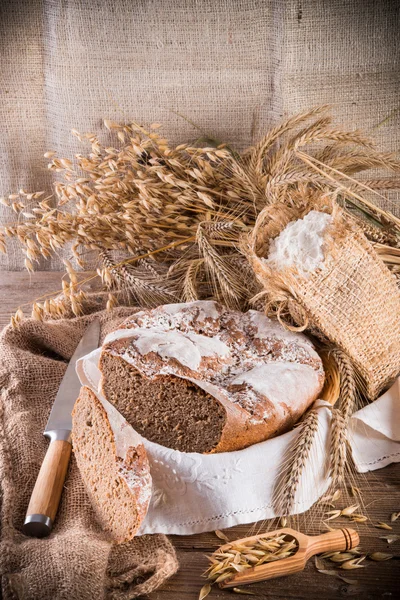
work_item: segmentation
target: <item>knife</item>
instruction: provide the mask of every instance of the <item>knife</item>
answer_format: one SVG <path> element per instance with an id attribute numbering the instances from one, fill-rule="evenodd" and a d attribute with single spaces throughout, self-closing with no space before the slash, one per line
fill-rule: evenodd
<path id="1" fill-rule="evenodd" d="M 72 448 L 71 441 L 72 419 L 71 413 L 75 402 L 79 395 L 80 389 L 80 382 L 75 370 L 77 360 L 81 358 L 99 346 L 100 330 L 100 322 L 96 317 L 86 330 L 75 351 L 69 363 L 55 399 L 44 433 L 50 443 L 39 472 L 31 497 L 24 522 L 23 531 L 26 535 L 37 537 L 44 537 L 50 534 L 59 503 L 66 475 Z"/>

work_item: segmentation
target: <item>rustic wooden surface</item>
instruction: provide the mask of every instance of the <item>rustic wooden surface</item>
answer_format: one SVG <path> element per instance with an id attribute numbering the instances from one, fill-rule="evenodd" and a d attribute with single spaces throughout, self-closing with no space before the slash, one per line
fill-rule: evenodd
<path id="1" fill-rule="evenodd" d="M 391 465 L 383 469 L 358 477 L 357 484 L 362 493 L 364 507 L 363 511 L 371 520 L 357 527 L 361 540 L 361 548 L 366 552 L 378 551 L 388 552 L 396 556 L 392 560 L 376 563 L 366 560 L 366 568 L 339 572 L 357 583 L 349 584 L 335 577 L 326 575 L 318 572 L 312 558 L 303 572 L 262 583 L 253 584 L 246 589 L 253 594 L 246 597 L 255 599 L 298 600 L 334 600 L 347 597 L 360 598 L 367 600 L 398 598 L 400 590 L 399 568 L 400 546 L 399 541 L 389 545 L 378 537 L 387 533 L 400 534 L 400 519 L 392 525 L 394 530 L 390 532 L 375 528 L 374 524 L 380 521 L 390 522 L 390 513 L 400 510 L 400 465 Z M 176 548 L 180 564 L 180 570 L 164 587 L 149 596 L 149 600 L 197 600 L 200 589 L 204 582 L 200 576 L 208 563 L 204 555 L 216 549 L 222 543 L 213 532 L 190 536 L 170 536 Z M 8 323 L 10 314 L 20 305 L 51 291 L 59 289 L 61 274 L 52 272 L 39 272 L 31 276 L 23 272 L 2 273 L 0 275 L 0 327 Z M 225 531 L 230 540 L 251 534 L 251 525 L 243 525 Z M 245 597 L 227 590 L 212 589 L 209 599 L 237 598 Z M 320 520 L 314 517 L 314 526 L 310 528 L 309 521 L 301 520 L 302 528 L 305 533 L 318 533 Z M 355 526 L 345 519 L 334 522 L 335 527 L 342 525 Z M 338 501 L 337 505 L 340 509 L 349 503 Z M 327 570 L 332 568 L 332 563 L 326 565 Z"/>

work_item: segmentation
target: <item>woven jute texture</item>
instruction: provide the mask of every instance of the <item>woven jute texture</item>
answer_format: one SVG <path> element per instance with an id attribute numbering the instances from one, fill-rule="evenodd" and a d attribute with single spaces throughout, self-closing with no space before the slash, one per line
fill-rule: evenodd
<path id="1" fill-rule="evenodd" d="M 373 400 L 400 372 L 400 293 L 395 278 L 380 259 L 362 232 L 346 215 L 339 206 L 322 197 L 318 202 L 301 207 L 290 207 L 277 203 L 264 210 L 257 222 L 248 247 L 248 256 L 271 301 L 286 308 L 295 322 L 301 327 L 307 328 L 329 340 L 342 349 L 351 358 L 361 377 L 366 395 Z M 305 278 L 294 268 L 287 268 L 279 273 L 263 260 L 268 254 L 269 243 L 291 222 L 303 217 L 312 207 L 332 214 L 333 220 L 329 239 L 325 242 L 329 250 L 325 250 L 327 257 L 322 268 L 316 269 Z"/>
<path id="2" fill-rule="evenodd" d="M 0 138 L 0 196 L 20 190 L 51 192 L 52 177 L 42 153 L 54 149 L 60 157 L 73 158 L 75 153 L 87 151 L 70 132 L 73 127 L 82 132 L 94 131 L 107 141 L 102 119 L 126 122 L 133 119 L 142 124 L 161 123 L 163 134 L 176 144 L 210 135 L 241 150 L 254 143 L 283 118 L 325 103 L 332 104 L 336 123 L 346 128 L 361 128 L 374 136 L 380 148 L 390 151 L 398 150 L 400 139 L 398 104 L 399 79 L 398 56 L 400 47 L 398 2 L 389 0 L 114 0 L 3 0 L 0 4 L 1 91 L 0 116 L 2 131 Z M 8 240 L 8 255 L 0 255 L 0 269 L 22 270 L 24 257 L 17 244 Z M 13 222 L 17 217 L 10 208 L 0 206 L 1 223 Z M 60 255 L 40 264 L 41 269 L 62 269 Z"/>
<path id="3" fill-rule="evenodd" d="M 158 587 L 177 570 L 178 565 L 173 547 L 164 535 L 153 535 L 140 537 L 119 546 L 111 543 L 98 526 L 84 488 L 74 457 L 72 457 L 53 531 L 49 538 L 39 540 L 23 536 L 21 530 L 30 495 L 48 444 L 42 434 L 56 393 L 66 369 L 67 363 L 92 316 L 87 316 L 56 322 L 24 321 L 18 331 L 7 327 L 0 336 L 0 383 L 1 393 L 0 436 L 1 522 L 0 562 L 3 599 L 24 600 L 127 600 L 150 592 Z M 102 325 L 102 337 L 115 328 L 127 316 L 133 312 L 133 308 L 118 308 L 112 313 L 98 312 Z"/>

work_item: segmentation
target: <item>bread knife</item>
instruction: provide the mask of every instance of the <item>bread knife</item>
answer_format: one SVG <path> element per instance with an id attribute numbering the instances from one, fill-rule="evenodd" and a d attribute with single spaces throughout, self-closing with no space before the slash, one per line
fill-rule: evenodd
<path id="1" fill-rule="evenodd" d="M 86 330 L 77 347 L 70 361 L 58 391 L 43 435 L 49 439 L 50 443 L 42 464 L 31 496 L 22 531 L 27 535 L 35 537 L 44 537 L 50 534 L 57 511 L 66 475 L 72 448 L 71 441 L 72 419 L 71 413 L 75 402 L 80 392 L 80 383 L 75 368 L 77 360 L 99 347 L 100 329 L 100 322 L 96 317 Z"/>

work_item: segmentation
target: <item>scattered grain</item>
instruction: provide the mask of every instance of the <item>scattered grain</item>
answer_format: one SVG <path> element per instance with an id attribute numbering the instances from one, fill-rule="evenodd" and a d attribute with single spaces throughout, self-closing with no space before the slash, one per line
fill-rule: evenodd
<path id="1" fill-rule="evenodd" d="M 392 530 L 393 528 L 384 522 L 380 522 L 376 524 L 375 525 L 376 529 L 377 528 L 389 530 Z"/>
<path id="2" fill-rule="evenodd" d="M 390 544 L 394 543 L 400 539 L 400 536 L 398 535 L 393 534 L 389 534 L 385 536 L 380 536 L 379 540 L 380 539 L 381 539 L 385 540 L 388 544 Z"/>
<path id="3" fill-rule="evenodd" d="M 229 540 L 227 536 L 223 532 L 219 530 L 215 530 L 215 535 L 220 539 L 225 541 L 225 542 L 229 543 Z"/>
<path id="4" fill-rule="evenodd" d="M 207 583 L 201 589 L 199 595 L 199 600 L 203 600 L 208 596 L 211 591 L 211 584 Z"/>
<path id="5" fill-rule="evenodd" d="M 367 521 L 368 519 L 367 517 L 361 514 L 355 513 L 354 513 L 350 515 L 351 519 L 353 522 L 362 523 Z"/>
<path id="6" fill-rule="evenodd" d="M 393 556 L 393 555 L 387 553 L 379 552 L 375 552 L 373 553 L 368 555 L 368 556 L 371 560 L 379 562 L 382 561 L 388 560 L 394 557 Z"/>
<path id="7" fill-rule="evenodd" d="M 356 511 L 359 506 L 357 505 L 354 505 L 347 507 L 341 511 L 341 516 L 346 516 L 344 517 L 350 516 Z"/>
<path id="8" fill-rule="evenodd" d="M 329 521 L 337 518 L 341 516 L 342 512 L 341 510 L 334 510 L 324 513 L 327 515 L 331 515 L 325 520 L 328 521 Z"/>
<path id="9" fill-rule="evenodd" d="M 337 553 L 329 558 L 330 561 L 337 563 L 343 563 L 349 560 L 354 558 L 354 556 L 350 553 Z"/>
<path id="10" fill-rule="evenodd" d="M 395 522 L 400 516 L 400 512 L 395 512 L 391 514 L 391 522 Z"/>
<path id="11" fill-rule="evenodd" d="M 364 568 L 366 566 L 360 564 L 365 558 L 365 556 L 360 556 L 362 557 L 354 558 L 345 562 L 340 565 L 340 568 L 346 570 L 351 570 L 360 568 Z"/>

